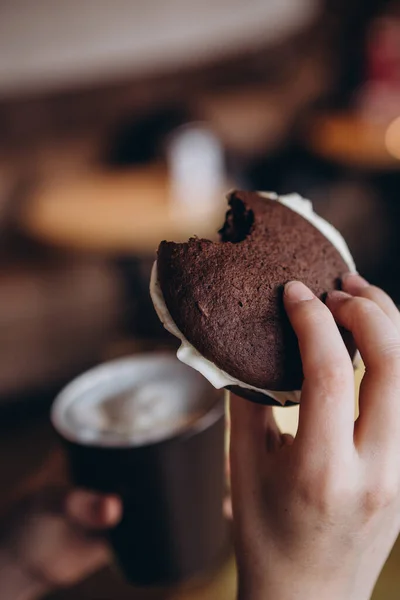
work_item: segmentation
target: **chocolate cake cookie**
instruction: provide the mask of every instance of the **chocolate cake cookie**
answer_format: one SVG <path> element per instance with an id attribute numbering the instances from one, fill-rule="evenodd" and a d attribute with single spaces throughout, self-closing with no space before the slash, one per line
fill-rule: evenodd
<path id="1" fill-rule="evenodd" d="M 297 401 L 303 378 L 301 362 L 297 341 L 283 307 L 282 295 L 284 283 L 295 279 L 304 282 L 319 297 L 340 286 L 340 280 L 344 273 L 354 269 L 354 264 L 343 238 L 327 223 L 313 213 L 311 204 L 298 196 L 278 197 L 276 195 L 236 191 L 229 196 L 229 208 L 218 242 L 194 238 L 183 244 L 163 241 L 159 246 L 156 265 L 153 270 L 151 289 L 154 305 L 163 324 L 183 342 L 178 357 L 200 371 L 217 387 L 227 386 L 254 400 L 268 402 L 267 396 L 283 404 Z"/>

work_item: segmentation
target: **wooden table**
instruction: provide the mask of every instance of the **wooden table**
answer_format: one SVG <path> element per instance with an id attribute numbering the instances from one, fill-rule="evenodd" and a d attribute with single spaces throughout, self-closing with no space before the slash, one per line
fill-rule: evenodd
<path id="1" fill-rule="evenodd" d="M 345 111 L 343 112 L 320 112 L 313 115 L 307 120 L 302 131 L 303 142 L 317 155 L 332 162 L 349 167 L 353 167 L 364 170 L 379 171 L 395 171 L 400 169 L 400 158 L 396 158 L 388 151 L 387 133 L 392 120 L 372 120 L 354 111 Z"/>
<path id="2" fill-rule="evenodd" d="M 120 254 L 153 254 L 161 240 L 185 241 L 194 234 L 200 237 L 213 237 L 223 221 L 226 204 L 222 191 L 218 194 L 212 214 L 200 214 L 197 209 L 193 211 L 176 208 L 171 203 L 170 184 L 166 168 L 161 165 L 153 165 L 124 172 L 93 172 L 74 179 L 43 183 L 22 206 L 18 216 L 20 227 L 27 233 L 43 242 L 68 249 Z"/>

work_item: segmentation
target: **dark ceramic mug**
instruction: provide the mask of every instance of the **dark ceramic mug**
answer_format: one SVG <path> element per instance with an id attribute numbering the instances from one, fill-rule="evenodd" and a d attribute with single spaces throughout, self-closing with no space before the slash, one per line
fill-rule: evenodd
<path id="1" fill-rule="evenodd" d="M 72 478 L 77 486 L 119 495 L 123 503 L 123 516 L 121 522 L 109 532 L 109 539 L 120 567 L 127 579 L 137 585 L 164 585 L 183 581 L 216 565 L 228 547 L 227 525 L 222 514 L 224 487 L 224 401 L 222 392 L 216 390 L 196 372 L 179 362 L 174 356 L 166 354 L 149 354 L 106 363 L 82 375 L 66 387 L 55 400 L 51 415 L 53 425 L 64 441 L 69 455 Z M 161 395 L 165 392 L 165 405 L 157 400 L 155 405 L 162 408 L 164 422 L 152 426 L 151 419 L 135 436 L 125 430 L 116 432 L 110 424 L 106 427 L 88 423 L 86 406 L 89 410 L 104 398 L 109 402 L 130 393 L 134 407 L 137 391 L 147 385 L 157 386 L 152 390 Z M 135 411 L 130 416 L 135 419 Z"/>

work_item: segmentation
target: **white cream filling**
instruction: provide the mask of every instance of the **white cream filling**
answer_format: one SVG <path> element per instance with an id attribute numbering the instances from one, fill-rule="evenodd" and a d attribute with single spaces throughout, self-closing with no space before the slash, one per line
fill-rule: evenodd
<path id="1" fill-rule="evenodd" d="M 182 342 L 177 354 L 178 359 L 199 372 L 216 388 L 220 389 L 229 386 L 236 386 L 263 394 L 273 398 L 283 406 L 288 402 L 299 403 L 301 390 L 287 391 L 275 391 L 257 388 L 241 381 L 231 376 L 200 354 L 181 332 L 172 318 L 166 305 L 158 279 L 157 268 L 157 262 L 155 262 L 152 269 L 150 284 L 150 294 L 157 314 L 166 329 Z M 261 196 L 280 202 L 303 217 L 315 226 L 337 249 L 351 272 L 356 272 L 355 264 L 348 247 L 342 235 L 329 223 L 313 211 L 312 203 L 297 194 L 293 194 L 279 197 L 276 193 L 258 192 Z"/>

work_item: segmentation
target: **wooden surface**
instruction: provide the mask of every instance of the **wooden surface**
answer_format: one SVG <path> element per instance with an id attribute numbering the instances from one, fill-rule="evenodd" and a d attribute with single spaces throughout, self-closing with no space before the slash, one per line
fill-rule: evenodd
<path id="1" fill-rule="evenodd" d="M 355 112 L 327 112 L 314 114 L 306 123 L 303 133 L 303 141 L 311 150 L 321 157 L 347 167 L 355 167 L 361 169 L 377 171 L 391 171 L 400 169 L 400 160 L 391 155 L 387 146 L 386 134 L 391 121 L 369 119 Z"/>
<path id="2" fill-rule="evenodd" d="M 27 493 L 33 493 L 47 484 L 64 482 L 65 476 L 65 466 L 63 452 L 51 428 L 48 418 L 44 417 L 34 419 L 27 423 L 4 428 L 0 431 L 0 516 L 4 516 L 9 508 L 21 497 Z M 179 589 L 157 590 L 141 590 L 130 587 L 122 583 L 112 569 L 106 569 L 96 574 L 80 585 L 68 590 L 63 590 L 51 595 L 51 600 L 234 600 L 236 592 L 236 574 L 232 557 L 214 572 L 199 580 Z M 398 541 L 385 567 L 372 600 L 398 600 L 400 585 L 400 545 Z M 285 431 L 296 432 L 298 408 L 278 409 L 276 413 L 280 424 Z M 362 375 L 361 370 L 357 374 L 357 387 Z"/>
<path id="3" fill-rule="evenodd" d="M 140 589 L 125 585 L 119 580 L 111 570 L 107 569 L 94 576 L 81 585 L 69 590 L 64 590 L 52 595 L 48 600 L 236 600 L 236 572 L 233 558 L 231 558 L 214 573 L 203 579 L 186 585 L 180 588 L 160 589 Z"/>
<path id="4" fill-rule="evenodd" d="M 205 215 L 198 205 L 186 210 L 172 203 L 167 169 L 160 165 L 152 166 L 125 172 L 99 172 L 86 174 L 78 178 L 49 183 L 38 188 L 22 207 L 19 216 L 20 226 L 32 236 L 52 245 L 71 249 L 118 253 L 154 253 L 161 240 L 185 241 L 191 235 L 210 237 L 215 235 L 216 230 L 223 220 L 226 204 L 222 191 L 215 199 L 215 209 Z"/>

